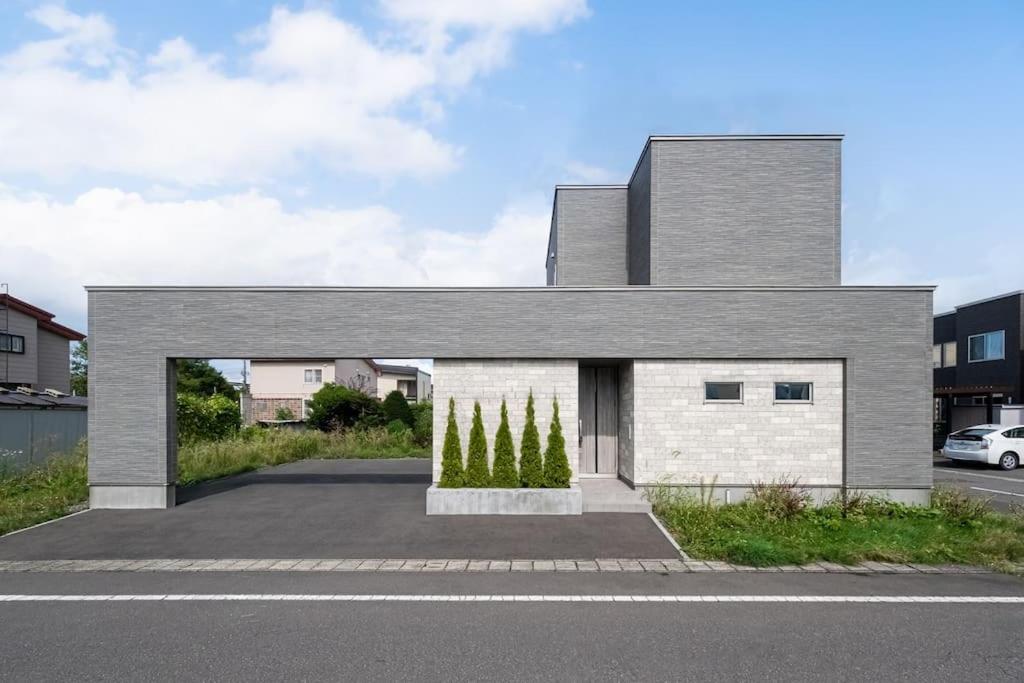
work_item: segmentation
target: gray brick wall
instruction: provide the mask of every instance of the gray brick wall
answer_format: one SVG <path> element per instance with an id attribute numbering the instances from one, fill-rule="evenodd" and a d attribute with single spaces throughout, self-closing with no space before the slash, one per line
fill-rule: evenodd
<path id="1" fill-rule="evenodd" d="M 629 183 L 628 197 L 628 282 L 632 285 L 651 285 L 651 224 L 652 220 L 651 183 L 651 146 L 646 146 Z"/>
<path id="2" fill-rule="evenodd" d="M 627 190 L 623 187 L 594 187 L 590 188 L 557 188 L 555 198 L 557 285 L 562 286 L 618 286 L 627 284 L 626 237 Z"/>
<path id="3" fill-rule="evenodd" d="M 840 284 L 840 139 L 744 139 L 651 140 L 651 279 L 651 285 L 757 285 L 822 286 Z"/>
<path id="4" fill-rule="evenodd" d="M 867 487 L 926 487 L 931 485 L 931 288 L 866 287 L 792 288 L 537 288 L 498 289 L 192 288 L 92 288 L 89 293 L 90 366 L 90 482 L 152 484 L 174 481 L 173 383 L 167 359 L 178 357 L 214 358 L 405 357 L 469 359 L 656 359 L 834 358 L 846 361 L 845 435 L 849 484 Z M 380 310 L 404 310 L 403 317 L 379 316 Z"/>

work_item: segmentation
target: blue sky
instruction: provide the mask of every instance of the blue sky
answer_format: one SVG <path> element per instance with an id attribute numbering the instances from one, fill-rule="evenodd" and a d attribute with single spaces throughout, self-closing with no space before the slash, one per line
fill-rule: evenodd
<path id="1" fill-rule="evenodd" d="M 649 133 L 844 132 L 844 279 L 847 283 L 937 283 L 936 308 L 1024 287 L 1024 221 L 1020 207 L 1024 151 L 1024 4 L 1018 2 L 922 3 L 636 3 L 571 0 L 269 3 L 229 0 L 194 3 L 73 1 L 55 5 L 14 0 L 0 6 L 0 275 L 14 294 L 54 311 L 70 326 L 85 327 L 85 283 L 540 284 L 552 186 L 559 182 L 625 182 Z"/>

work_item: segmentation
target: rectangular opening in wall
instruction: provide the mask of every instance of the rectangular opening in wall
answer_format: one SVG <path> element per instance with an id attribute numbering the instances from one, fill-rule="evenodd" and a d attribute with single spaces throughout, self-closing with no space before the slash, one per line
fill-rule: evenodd
<path id="1" fill-rule="evenodd" d="M 808 403 L 812 401 L 813 395 L 813 384 L 809 382 L 776 382 L 774 385 L 774 398 L 775 402 L 791 403 Z"/>
<path id="2" fill-rule="evenodd" d="M 704 382 L 705 402 L 730 402 L 737 403 L 742 402 L 743 386 L 742 382 Z"/>

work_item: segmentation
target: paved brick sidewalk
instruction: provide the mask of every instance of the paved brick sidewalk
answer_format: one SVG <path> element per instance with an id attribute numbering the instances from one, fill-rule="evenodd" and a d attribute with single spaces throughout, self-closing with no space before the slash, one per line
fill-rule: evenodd
<path id="1" fill-rule="evenodd" d="M 867 562 L 856 565 L 846 565 L 824 562 L 798 566 L 750 567 L 721 562 L 674 559 L 516 560 L 416 559 L 166 559 L 125 560 L 50 560 L 0 561 L 0 572 L 222 572 L 286 571 L 295 572 L 566 572 L 778 572 L 886 574 L 906 573 L 929 574 L 961 574 L 992 573 L 990 568 L 959 565 L 932 565 Z"/>

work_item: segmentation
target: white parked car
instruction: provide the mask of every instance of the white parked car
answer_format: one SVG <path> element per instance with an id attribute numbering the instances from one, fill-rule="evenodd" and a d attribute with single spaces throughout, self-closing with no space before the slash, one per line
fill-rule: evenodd
<path id="1" fill-rule="evenodd" d="M 988 424 L 974 426 L 949 434 L 942 450 L 944 456 L 955 461 L 962 460 L 986 463 L 992 465 L 997 465 L 1004 470 L 1015 470 L 1021 463 L 1021 459 L 1024 455 L 1024 425 L 1010 426 Z"/>

